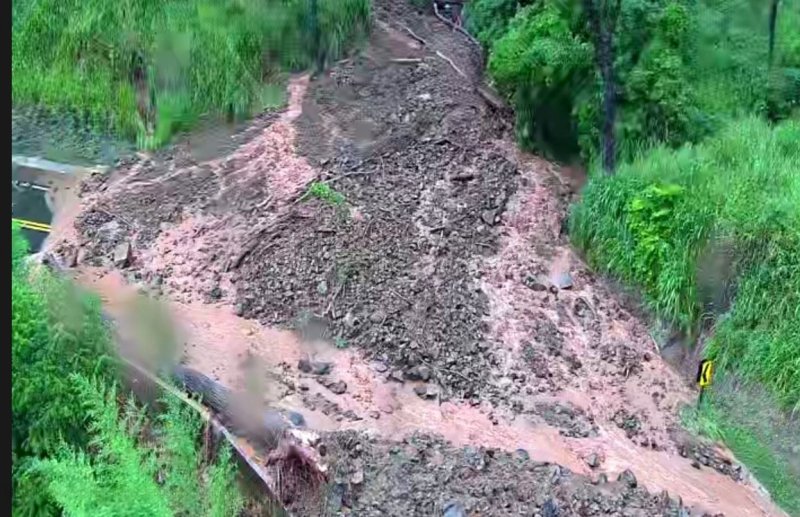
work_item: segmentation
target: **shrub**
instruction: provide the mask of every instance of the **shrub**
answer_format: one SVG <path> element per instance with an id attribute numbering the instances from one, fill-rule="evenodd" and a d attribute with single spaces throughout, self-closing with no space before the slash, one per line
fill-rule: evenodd
<path id="1" fill-rule="evenodd" d="M 774 128 L 759 120 L 751 118 L 738 121 L 704 143 L 675 150 L 661 147 L 622 167 L 614 177 L 593 178 L 585 190 L 582 201 L 572 209 L 570 224 L 572 238 L 596 267 L 641 287 L 649 305 L 657 314 L 688 330 L 696 331 L 706 314 L 721 315 L 707 353 L 718 360 L 722 369 L 736 369 L 747 378 L 764 383 L 786 406 L 796 406 L 800 400 L 800 177 L 797 173 L 800 168 L 800 123 L 790 120 Z M 716 254 L 724 259 L 711 269 L 720 276 L 710 283 L 705 263 Z M 707 296 L 709 282 L 711 290 L 726 296 Z"/>
<path id="2" fill-rule="evenodd" d="M 201 453 L 197 445 L 201 427 L 198 416 L 176 401 L 165 401 L 168 411 L 160 418 L 161 426 L 156 429 L 162 441 L 161 447 L 145 441 L 140 430 L 144 415 L 133 403 L 127 405 L 123 414 L 119 412 L 116 389 L 96 379 L 90 380 L 77 374 L 70 377 L 80 392 L 90 423 L 89 428 L 93 437 L 91 453 L 63 445 L 55 457 L 36 461 L 33 468 L 47 480 L 48 490 L 67 515 L 150 515 L 157 516 L 190 515 L 224 517 L 238 514 L 244 503 L 235 484 L 229 451 L 224 451 L 217 462 L 208 467 L 208 472 L 204 476 Z"/>

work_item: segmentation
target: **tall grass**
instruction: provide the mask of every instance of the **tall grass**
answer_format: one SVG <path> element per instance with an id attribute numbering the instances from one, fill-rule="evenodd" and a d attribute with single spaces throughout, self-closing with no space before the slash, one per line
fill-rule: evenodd
<path id="1" fill-rule="evenodd" d="M 596 267 L 642 288 L 647 302 L 656 314 L 696 334 L 704 323 L 717 325 L 707 351 L 723 369 L 735 370 L 748 379 L 757 380 L 769 388 L 785 407 L 798 409 L 800 402 L 800 173 L 800 121 L 787 121 L 773 128 L 758 119 L 746 118 L 728 126 L 719 135 L 699 145 L 674 150 L 659 148 L 622 167 L 614 177 L 593 178 L 571 215 L 571 235 Z"/>
<path id="2" fill-rule="evenodd" d="M 201 116 L 244 117 L 264 109 L 269 96 L 263 85 L 280 80 L 280 72 L 299 70 L 311 64 L 320 52 L 334 60 L 368 31 L 370 0 L 318 0 L 318 20 L 311 18 L 311 0 L 174 0 L 167 2 L 152 0 L 62 0 L 14 0 L 12 8 L 12 99 L 15 104 L 36 104 L 80 114 L 89 125 L 111 128 L 128 137 L 138 136 L 140 145 L 150 147 L 165 143 L 174 133 L 192 127 Z M 312 32 L 320 29 L 319 48 Z"/>

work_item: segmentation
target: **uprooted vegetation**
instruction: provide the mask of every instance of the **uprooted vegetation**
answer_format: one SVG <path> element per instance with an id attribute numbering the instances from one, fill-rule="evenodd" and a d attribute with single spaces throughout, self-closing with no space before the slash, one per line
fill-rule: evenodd
<path id="1" fill-rule="evenodd" d="M 173 134 L 191 128 L 203 116 L 242 118 L 275 106 L 283 72 L 304 69 L 317 62 L 337 59 L 368 31 L 369 2 L 365 0 L 289 0 L 207 2 L 203 0 L 184 0 L 166 3 L 143 0 L 112 2 L 101 0 L 77 2 L 14 0 L 12 7 L 12 98 L 15 105 L 35 104 L 50 111 L 74 113 L 85 125 L 112 130 L 128 138 L 138 137 L 139 146 L 152 147 L 165 144 Z"/>

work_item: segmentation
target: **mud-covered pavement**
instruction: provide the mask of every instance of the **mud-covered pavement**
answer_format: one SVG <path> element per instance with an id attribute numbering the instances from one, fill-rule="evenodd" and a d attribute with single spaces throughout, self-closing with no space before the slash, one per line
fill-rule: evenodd
<path id="1" fill-rule="evenodd" d="M 679 430 L 679 408 L 693 398 L 689 386 L 663 362 L 646 328 L 602 281 L 591 274 L 571 250 L 561 228 L 575 185 L 557 166 L 514 150 L 510 118 L 479 95 L 480 57 L 461 35 L 397 2 L 377 2 L 373 37 L 362 53 L 338 63 L 320 79 L 292 78 L 287 109 L 261 117 L 240 139 L 242 145 L 221 158 L 198 162 L 186 148 L 130 160 L 107 175 L 90 176 L 83 184 L 80 203 L 58 214 L 49 246 L 78 269 L 83 284 L 99 292 L 120 318 L 125 314 L 126 285 L 166 300 L 179 330 L 187 362 L 231 387 L 258 385 L 269 402 L 302 411 L 311 426 L 328 434 L 337 467 L 325 503 L 330 511 L 350 510 L 356 515 L 677 515 L 680 502 L 696 514 L 780 515 L 724 450 L 695 443 Z M 314 181 L 342 194 L 342 203 L 303 195 Z M 299 513 L 318 514 L 317 508 L 297 502 Z"/>

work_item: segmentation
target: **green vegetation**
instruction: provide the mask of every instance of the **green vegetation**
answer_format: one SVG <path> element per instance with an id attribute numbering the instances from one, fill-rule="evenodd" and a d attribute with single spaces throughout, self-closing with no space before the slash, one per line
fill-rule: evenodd
<path id="1" fill-rule="evenodd" d="M 728 122 L 744 113 L 763 113 L 773 120 L 787 119 L 800 108 L 800 35 L 794 28 L 800 24 L 800 2 L 789 0 L 782 2 L 777 20 L 773 66 L 769 67 L 768 3 L 754 0 L 623 0 L 618 13 L 610 9 L 608 0 L 476 0 L 467 4 L 467 24 L 489 51 L 488 70 L 499 91 L 512 101 L 517 115 L 517 132 L 521 146 L 567 160 L 579 152 L 588 162 L 598 157 L 602 136 L 604 81 L 598 69 L 594 31 L 583 6 L 597 5 L 602 19 L 615 30 L 609 50 L 613 61 L 614 91 L 616 153 L 623 159 L 632 157 L 640 150 L 663 143 L 676 147 L 686 142 L 696 142 L 719 131 Z"/>
<path id="2" fill-rule="evenodd" d="M 570 234 L 594 266 L 642 288 L 646 300 L 655 313 L 688 331 L 696 332 L 706 318 L 718 317 L 707 351 L 721 370 L 734 369 L 745 378 L 765 384 L 787 408 L 800 407 L 800 270 L 800 121 L 786 121 L 773 128 L 763 121 L 746 117 L 699 145 L 673 150 L 661 146 L 633 161 L 622 165 L 614 176 L 594 178 L 586 188 L 582 202 L 573 209 Z"/>
<path id="3" fill-rule="evenodd" d="M 190 128 L 203 116 L 243 117 L 272 106 L 275 82 L 281 82 L 281 72 L 304 69 L 320 59 L 335 59 L 367 32 L 370 7 L 368 0 L 179 0 L 164 2 L 149 0 L 125 0 L 117 3 L 104 0 L 14 0 L 12 4 L 12 102 L 17 105 L 36 104 L 52 110 L 78 114 L 89 126 L 111 128 L 121 135 L 138 138 L 140 146 L 151 147 L 166 143 L 173 134 Z"/>
<path id="4" fill-rule="evenodd" d="M 776 436 L 797 436 L 797 431 L 781 431 L 800 409 L 800 31 L 800 1 L 702 0 L 475 0 L 467 4 L 467 25 L 488 51 L 488 71 L 496 87 L 515 107 L 519 145 L 566 161 L 581 156 L 590 166 L 590 180 L 570 217 L 570 235 L 594 267 L 640 289 L 654 316 L 682 330 L 692 344 L 702 343 L 705 355 L 716 360 L 718 383 L 729 387 L 711 396 L 708 411 L 689 419 L 693 428 L 726 442 L 788 511 L 799 511 L 800 467 L 789 460 L 798 450 L 775 445 Z M 746 391 L 764 390 L 757 402 L 745 398 Z M 774 412 L 784 418 L 767 418 Z"/>
<path id="5" fill-rule="evenodd" d="M 17 515 L 202 515 L 226 517 L 237 513 L 244 502 L 235 485 L 230 452 L 223 450 L 215 462 L 207 462 L 199 445 L 202 426 L 198 416 L 175 400 L 164 400 L 165 410 L 160 416 L 136 406 L 132 397 L 120 397 L 115 387 L 116 370 L 109 334 L 101 316 L 98 301 L 80 294 L 66 281 L 56 278 L 43 268 L 30 267 L 26 262 L 27 244 L 16 226 L 12 230 L 12 514 Z"/>
<path id="6" fill-rule="evenodd" d="M 746 464 L 751 472 L 769 491 L 773 499 L 791 515 L 800 515 L 800 444 L 796 441 L 800 431 L 800 421 L 780 411 L 770 395 L 752 384 L 746 385 L 729 376 L 719 382 L 715 382 L 701 411 L 693 407 L 686 408 L 683 415 L 684 423 L 688 429 L 715 440 L 723 441 L 735 452 L 738 459 Z"/>
<path id="7" fill-rule="evenodd" d="M 331 187 L 326 183 L 316 181 L 311 183 L 306 193 L 304 194 L 302 199 L 317 198 L 335 207 L 339 207 L 345 203 L 345 199 L 342 194 Z"/>

